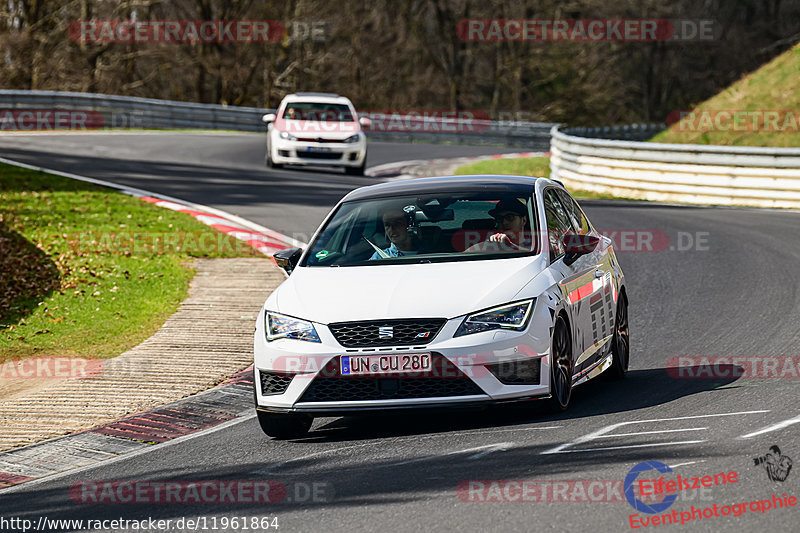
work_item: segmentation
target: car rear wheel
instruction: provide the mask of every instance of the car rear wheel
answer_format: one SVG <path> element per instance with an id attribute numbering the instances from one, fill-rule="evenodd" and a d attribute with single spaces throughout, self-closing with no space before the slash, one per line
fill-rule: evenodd
<path id="1" fill-rule="evenodd" d="M 629 340 L 628 305 L 624 294 L 620 294 L 618 299 L 613 338 L 612 341 L 612 364 L 608 372 L 609 379 L 618 380 L 623 379 L 627 374 L 629 362 L 629 353 L 630 349 Z"/>
<path id="2" fill-rule="evenodd" d="M 572 389 L 572 371 L 573 367 L 571 342 L 569 329 L 563 316 L 558 316 L 554 326 L 551 344 L 551 375 L 549 407 L 552 412 L 561 412 L 566 410 L 570 402 Z"/>
<path id="3" fill-rule="evenodd" d="M 262 412 L 257 410 L 258 420 L 262 430 L 266 435 L 282 440 L 302 437 L 307 434 L 313 422 L 313 417 L 307 415 L 297 414 L 286 414 Z"/>

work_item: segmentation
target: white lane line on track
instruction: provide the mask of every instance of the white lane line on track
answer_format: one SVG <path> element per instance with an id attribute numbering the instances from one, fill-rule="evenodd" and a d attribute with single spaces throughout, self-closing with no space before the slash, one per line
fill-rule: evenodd
<path id="1" fill-rule="evenodd" d="M 622 437 L 633 436 L 648 435 L 670 433 L 693 431 L 698 431 L 707 430 L 707 427 L 701 427 L 697 428 L 692 428 L 676 429 L 668 430 L 648 431 L 627 433 L 619 434 L 603 435 L 596 438 L 603 438 Z"/>
<path id="2" fill-rule="evenodd" d="M 693 461 L 675 464 L 676 465 L 668 465 L 670 469 L 671 468 L 677 468 L 682 466 L 686 466 L 701 463 L 706 461 L 704 460 L 699 460 L 697 461 Z"/>
<path id="3" fill-rule="evenodd" d="M 800 423 L 800 416 L 794 418 L 783 421 L 760 429 L 756 431 L 739 437 L 741 439 L 745 439 L 760 435 L 767 433 L 785 428 L 795 424 Z"/>
<path id="4" fill-rule="evenodd" d="M 510 442 L 503 442 L 470 448 L 446 452 L 439 454 L 420 457 L 415 457 L 410 459 L 391 462 L 377 465 L 373 464 L 354 466 L 356 467 L 348 466 L 347 471 L 351 473 L 364 470 L 368 470 L 372 471 L 379 468 L 395 468 L 395 467 L 441 459 L 457 455 L 472 453 L 466 460 L 475 460 L 498 451 L 505 451 L 514 447 L 516 443 Z M 250 473 L 256 473 L 257 471 Z"/>
<path id="5" fill-rule="evenodd" d="M 458 436 L 474 434 L 494 433 L 516 431 L 549 430 L 561 428 L 563 426 L 540 426 L 542 427 L 519 428 L 510 428 L 498 430 L 481 430 L 465 431 L 461 432 L 457 431 L 430 435 L 412 435 L 404 437 L 399 437 L 391 439 L 384 439 L 376 441 L 331 449 L 323 450 L 302 456 L 272 464 L 259 469 L 248 472 L 250 474 L 262 475 L 271 474 L 291 464 L 356 448 L 360 448 L 381 445 L 388 445 L 409 440 L 416 440 Z M 431 457 L 416 458 L 398 463 L 388 464 L 384 466 L 393 466 L 430 459 Z M 461 453 L 478 450 L 482 450 L 487 447 L 483 446 L 475 449 L 463 450 L 449 453 Z M 489 446 L 498 446 L 495 444 Z"/>
<path id="6" fill-rule="evenodd" d="M 174 445 L 181 444 L 190 440 L 227 429 L 242 422 L 250 420 L 256 417 L 255 413 L 248 409 L 247 414 L 242 414 L 238 417 L 211 428 L 187 435 L 162 443 L 154 445 L 128 453 L 118 455 L 114 458 L 67 470 L 54 474 L 35 479 L 0 490 L 0 495 L 22 491 L 49 482 L 97 468 L 105 467 L 110 465 Z"/>
<path id="7" fill-rule="evenodd" d="M 628 445 L 605 447 L 592 448 L 574 449 L 566 449 L 556 452 L 546 451 L 541 454 L 558 453 L 573 453 L 590 452 L 614 450 L 629 449 L 634 448 L 655 447 L 692 444 L 707 442 L 706 440 L 691 440 L 689 441 L 663 442 L 659 443 L 652 443 L 633 445 Z"/>
<path id="8" fill-rule="evenodd" d="M 515 446 L 513 442 L 504 442 L 490 445 L 471 449 L 472 450 L 462 450 L 458 452 L 453 452 L 453 454 L 458 453 L 467 453 L 471 451 L 482 450 L 466 458 L 469 461 L 476 460 L 485 457 L 485 456 L 498 451 L 505 451 Z"/>
<path id="9" fill-rule="evenodd" d="M 568 448 L 594 440 L 602 438 L 609 438 L 618 436 L 609 432 L 626 425 L 660 422 L 666 422 L 678 420 L 690 420 L 704 418 L 731 416 L 738 416 L 750 414 L 757 414 L 771 412 L 768 410 L 755 410 L 751 411 L 746 411 L 730 413 L 723 413 L 666 418 L 639 420 L 618 423 L 603 427 L 596 431 L 580 437 L 571 442 L 562 444 L 553 448 L 541 452 L 542 455 L 561 453 L 569 453 L 577 451 L 595 451 L 613 449 L 636 448 L 652 446 L 657 446 L 685 444 L 695 443 L 704 441 L 687 441 L 667 443 L 659 443 L 614 447 L 598 448 L 579 450 L 569 450 Z"/>

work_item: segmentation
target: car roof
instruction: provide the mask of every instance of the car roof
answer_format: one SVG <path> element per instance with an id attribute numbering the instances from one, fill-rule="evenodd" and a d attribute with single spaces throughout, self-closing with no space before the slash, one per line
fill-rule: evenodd
<path id="1" fill-rule="evenodd" d="M 300 92 L 300 93 L 290 94 L 284 97 L 283 102 L 309 102 L 328 103 L 351 104 L 350 100 L 346 97 L 331 93 Z"/>
<path id="2" fill-rule="evenodd" d="M 408 194 L 427 194 L 441 192 L 458 192 L 466 190 L 476 191 L 481 190 L 512 193 L 518 192 L 528 194 L 534 192 L 536 182 L 542 179 L 555 184 L 556 182 L 539 177 L 504 175 L 470 175 L 466 176 L 447 176 L 424 178 L 396 181 L 359 188 L 346 195 L 343 201 L 348 201 L 407 195 Z"/>

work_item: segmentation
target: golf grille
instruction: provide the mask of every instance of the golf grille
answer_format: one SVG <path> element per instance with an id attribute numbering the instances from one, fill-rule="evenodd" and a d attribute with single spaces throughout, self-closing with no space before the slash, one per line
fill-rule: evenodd
<path id="1" fill-rule="evenodd" d="M 426 345 L 432 341 L 445 323 L 447 319 L 436 318 L 432 319 L 410 319 L 335 323 L 328 326 L 338 342 L 344 347 L 362 347 L 411 345 Z M 391 337 L 388 336 L 388 330 L 381 328 L 391 328 Z"/>

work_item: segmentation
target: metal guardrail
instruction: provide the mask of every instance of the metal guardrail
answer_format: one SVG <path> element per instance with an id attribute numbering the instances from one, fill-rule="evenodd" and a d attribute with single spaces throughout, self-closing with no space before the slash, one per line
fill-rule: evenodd
<path id="1" fill-rule="evenodd" d="M 695 204 L 746 205 L 764 207 L 800 208 L 800 148 L 774 148 L 652 143 L 591 138 L 575 135 L 568 129 L 562 131 L 556 125 L 551 132 L 551 176 L 561 181 L 568 187 L 625 197 L 661 201 L 676 201 Z"/>
<path id="2" fill-rule="evenodd" d="M 597 127 L 570 127 L 560 131 L 572 135 L 582 137 L 608 139 L 620 140 L 643 141 L 648 140 L 667 128 L 667 125 L 663 123 L 640 123 L 642 124 L 621 125 Z"/>
<path id="3" fill-rule="evenodd" d="M 91 111 L 92 119 L 86 124 L 93 129 L 202 129 L 262 132 L 266 129 L 261 121 L 262 115 L 272 110 L 257 108 L 192 103 L 132 97 L 69 92 L 0 90 L 0 113 L 7 110 L 48 110 Z M 545 150 L 549 147 L 551 123 L 515 122 L 472 120 L 467 123 L 461 118 L 437 118 L 432 120 L 414 115 L 396 115 L 397 128 L 390 123 L 385 131 L 366 130 L 368 137 L 374 140 L 445 142 L 476 144 L 495 144 L 524 147 L 534 150 Z M 11 128 L 4 127 L 0 114 L 0 130 Z M 374 114 L 366 111 L 366 117 Z"/>

